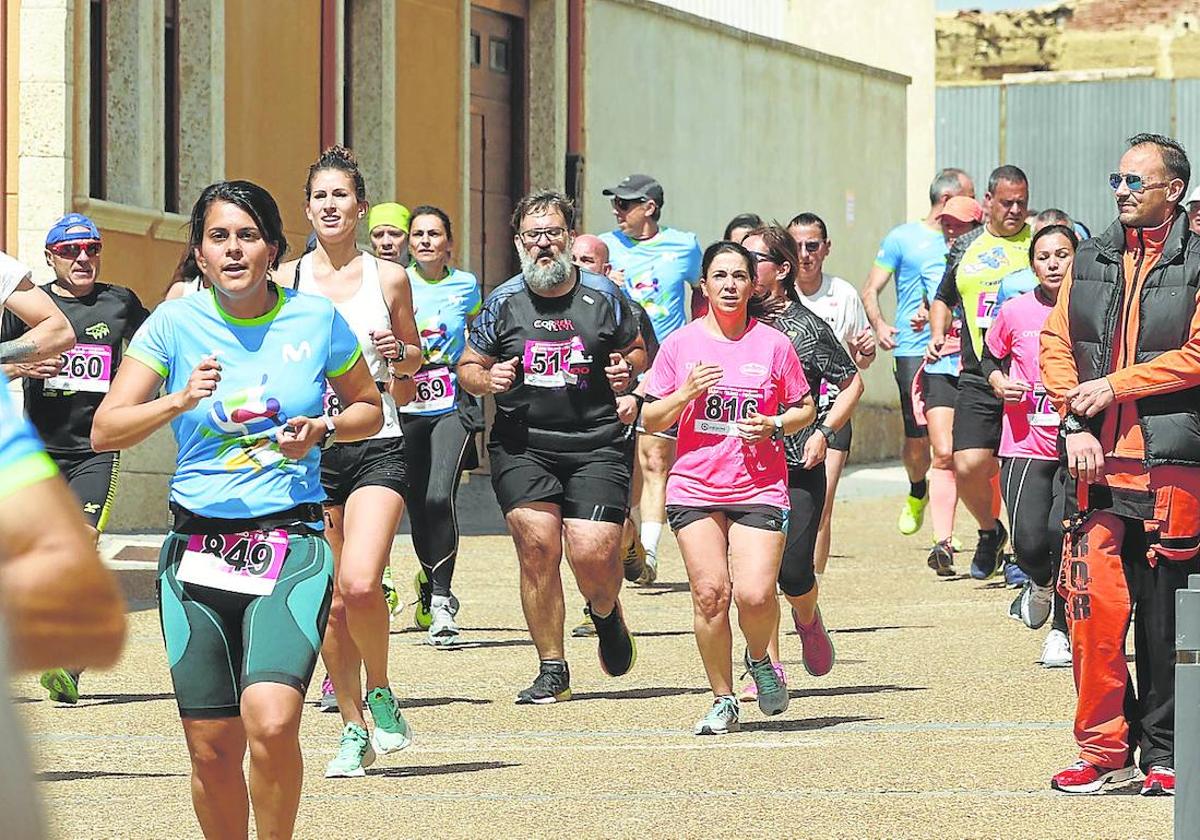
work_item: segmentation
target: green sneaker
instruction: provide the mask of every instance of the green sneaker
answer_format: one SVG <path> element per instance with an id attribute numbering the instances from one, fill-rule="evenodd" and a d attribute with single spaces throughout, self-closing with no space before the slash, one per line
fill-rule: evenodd
<path id="1" fill-rule="evenodd" d="M 79 701 L 78 677 L 63 668 L 56 668 L 43 673 L 40 678 L 40 684 L 48 691 L 50 700 L 66 704 L 73 705 Z"/>
<path id="2" fill-rule="evenodd" d="M 391 566 L 387 564 L 383 571 L 381 579 L 381 586 L 384 593 L 390 616 L 394 617 L 399 613 L 402 608 L 399 592 L 396 588 L 393 580 Z"/>
<path id="3" fill-rule="evenodd" d="M 413 587 L 416 594 L 414 617 L 414 623 L 417 628 L 424 630 L 428 630 L 432 623 L 431 603 L 432 599 L 432 587 L 423 569 L 414 576 Z"/>
<path id="4" fill-rule="evenodd" d="M 918 499 L 911 496 L 907 496 L 898 520 L 897 527 L 901 534 L 907 536 L 917 533 L 922 527 L 925 510 L 929 500 L 928 492 L 924 498 Z"/>
<path id="5" fill-rule="evenodd" d="M 380 687 L 368 692 L 367 701 L 375 726 L 371 736 L 371 742 L 377 754 L 386 754 L 404 749 L 411 744 L 411 730 L 400 711 L 398 702 L 390 688 Z"/>
<path id="6" fill-rule="evenodd" d="M 342 733 L 338 752 L 334 759 L 327 764 L 325 771 L 325 778 L 344 778 L 361 777 L 365 775 L 365 768 L 374 763 L 376 756 L 365 728 L 353 723 L 346 723 Z"/>

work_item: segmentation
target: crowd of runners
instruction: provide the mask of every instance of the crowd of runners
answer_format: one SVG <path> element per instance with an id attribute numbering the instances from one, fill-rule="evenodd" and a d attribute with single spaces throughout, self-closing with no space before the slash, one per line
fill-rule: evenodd
<path id="1" fill-rule="evenodd" d="M 398 523 L 407 509 L 416 556 L 414 620 L 437 649 L 462 641 L 453 575 L 459 543 L 456 498 L 462 474 L 485 460 L 520 563 L 520 599 L 538 660 L 530 685 L 513 688 L 518 705 L 569 700 L 563 555 L 588 606 L 573 634 L 595 636 L 601 669 L 618 679 L 636 666 L 636 618 L 621 605 L 621 587 L 655 585 L 663 527 L 675 533 L 691 589 L 696 645 L 714 697 L 691 729 L 698 736 L 735 732 L 748 702 L 770 717 L 787 711 L 789 678 L 780 659 L 781 596 L 796 630 L 806 673 L 822 678 L 836 663 L 818 596 L 832 541 L 834 498 L 853 443 L 852 418 L 864 390 L 861 371 L 889 352 L 902 411 L 908 491 L 896 527 L 917 540 L 929 515 L 928 568 L 954 578 L 964 550 L 953 534 L 959 500 L 978 528 L 967 580 L 1002 575 L 1015 597 L 997 608 L 1044 636 L 1040 664 L 1075 669 L 1079 760 L 1050 778 L 1053 789 L 1084 794 L 1143 776 L 1142 794 L 1173 794 L 1174 591 L 1200 568 L 1200 313 L 1200 236 L 1188 227 L 1189 159 L 1172 138 L 1136 135 L 1109 180 L 1119 219 L 1095 237 L 1065 209 L 1030 210 L 1028 176 L 1013 164 L 992 171 L 980 196 L 968 172 L 944 168 L 931 180 L 928 215 L 887 232 L 861 289 L 823 269 L 834 243 L 824 219 L 808 208 L 782 224 L 742 212 L 711 245 L 663 223 L 665 188 L 653 177 L 634 173 L 607 190 L 617 227 L 595 236 L 578 232 L 574 204 L 559 191 L 537 190 L 518 201 L 511 218 L 520 272 L 488 293 L 456 261 L 452 218 L 434 205 L 372 204 L 352 152 L 332 146 L 297 180 L 313 235 L 293 260 L 275 197 L 251 181 L 209 185 L 192 208 L 188 249 L 152 313 L 130 289 L 100 281 L 104 238 L 89 218 L 72 212 L 50 225 L 44 244 L 51 282 L 38 287 L 29 269 L 0 254 L 3 375 L 22 382 L 26 423 L 0 388 L 0 498 L 46 486 L 62 507 L 61 475 L 76 497 L 68 525 L 94 547 L 118 491 L 119 454 L 168 425 L 178 451 L 157 578 L 162 634 L 191 764 L 193 806 L 206 837 L 245 836 L 252 806 L 259 836 L 291 836 L 301 795 L 300 715 L 320 657 L 325 670 L 319 706 L 343 719 L 326 777 L 353 777 L 414 739 L 388 672 L 389 622 L 401 605 L 388 560 Z M 55 702 L 77 703 L 86 666 L 111 662 L 111 642 L 34 657 L 13 640 L 19 667 L 47 666 L 40 681 Z M 1125 633 L 1135 631 L 1136 687 L 1125 665 Z M 735 605 L 744 648 L 736 651 L 729 610 Z M 881 303 L 887 284 L 895 283 L 894 317 Z M 495 412 L 481 451 L 485 397 Z"/>

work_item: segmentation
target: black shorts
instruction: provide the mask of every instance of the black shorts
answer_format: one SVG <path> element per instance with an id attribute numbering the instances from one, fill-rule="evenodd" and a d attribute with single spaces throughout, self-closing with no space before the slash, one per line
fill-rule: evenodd
<path id="1" fill-rule="evenodd" d="M 562 452 L 537 449 L 520 444 L 493 439 L 487 446 L 491 463 L 491 481 L 500 507 L 505 515 L 516 507 L 533 502 L 547 502 L 559 506 L 563 518 L 623 523 L 627 514 L 631 479 L 625 448 L 622 442 L 584 452 Z"/>
<path id="2" fill-rule="evenodd" d="M 956 403 L 959 385 L 959 377 L 950 375 L 924 372 L 923 377 L 925 409 L 935 408 L 954 408 Z"/>
<path id="3" fill-rule="evenodd" d="M 974 374 L 964 373 L 960 378 L 953 425 L 953 448 L 954 452 L 972 449 L 989 449 L 994 452 L 998 449 L 1001 437 L 1003 410 L 1003 403 L 982 378 Z"/>
<path id="4" fill-rule="evenodd" d="M 828 448 L 839 451 L 846 452 L 850 451 L 853 437 L 852 424 L 848 421 L 843 427 L 832 435 L 828 440 Z"/>
<path id="5" fill-rule="evenodd" d="M 119 471 L 119 453 L 115 452 L 89 453 L 77 456 L 65 455 L 54 455 L 53 459 L 80 503 L 84 517 L 89 526 L 101 532 L 105 529 L 115 497 Z"/>
<path id="6" fill-rule="evenodd" d="M 898 388 L 906 438 L 921 438 L 927 436 L 926 428 L 917 423 L 912 402 L 912 385 L 917 371 L 923 362 L 923 358 L 919 356 L 912 357 L 893 357 L 893 364 L 894 377 Z"/>
<path id="7" fill-rule="evenodd" d="M 728 505 L 708 507 L 697 507 L 678 505 L 666 505 L 666 512 L 669 525 L 674 532 L 678 532 L 687 526 L 717 513 L 724 514 L 730 522 L 757 529 L 775 532 L 787 531 L 788 523 L 788 511 L 772 505 L 748 504 L 744 505 Z"/>
<path id="8" fill-rule="evenodd" d="M 324 505 L 328 507 L 343 506 L 355 490 L 368 486 L 383 486 L 402 496 L 407 492 L 408 484 L 403 438 L 369 439 L 368 440 L 335 445 L 321 454 L 321 484 L 327 495 Z"/>
<path id="9" fill-rule="evenodd" d="M 821 515 L 825 504 L 827 487 L 825 465 L 821 464 L 812 469 L 788 468 L 788 492 L 790 508 L 787 534 L 783 551 L 778 581 L 780 589 L 790 597 L 799 597 L 811 591 L 815 584 L 815 550 Z"/>

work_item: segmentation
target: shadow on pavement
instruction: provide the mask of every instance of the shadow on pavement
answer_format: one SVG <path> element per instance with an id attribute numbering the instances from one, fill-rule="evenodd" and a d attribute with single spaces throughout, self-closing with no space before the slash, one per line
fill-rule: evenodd
<path id="1" fill-rule="evenodd" d="M 81 696 L 81 703 L 73 707 L 59 705 L 63 708 L 87 708 L 96 706 L 117 705 L 146 702 L 174 700 L 176 696 L 172 693 L 142 694 L 96 694 L 86 693 Z"/>
<path id="2" fill-rule="evenodd" d="M 758 721 L 741 724 L 741 731 L 786 732 L 798 732 L 824 729 L 842 724 L 868 722 L 879 720 L 879 718 L 860 716 L 836 716 L 828 717 Z"/>
<path id="3" fill-rule="evenodd" d="M 465 762 L 431 766 L 417 766 L 375 769 L 367 770 L 367 777 L 407 778 L 477 772 L 487 770 L 503 769 L 522 766 L 517 763 L 494 761 L 485 762 Z"/>
<path id="4" fill-rule="evenodd" d="M 710 694 L 711 690 L 707 687 L 649 687 L 644 688 L 610 691 L 572 693 L 572 702 L 592 700 L 627 700 L 650 699 L 688 695 Z"/>
<path id="5" fill-rule="evenodd" d="M 525 639 L 479 640 L 467 641 L 439 647 L 438 650 L 447 652 L 495 648 L 516 647 L 533 646 L 532 639 Z"/>
<path id="6" fill-rule="evenodd" d="M 669 594 L 681 593 L 690 591 L 690 583 L 686 582 L 648 584 L 639 586 L 631 591 L 648 596 L 658 596 Z"/>
<path id="7" fill-rule="evenodd" d="M 415 699 L 398 700 L 400 708 L 404 709 L 434 707 L 455 704 L 480 705 L 490 705 L 493 701 L 487 699 L 459 697 L 431 697 Z"/>
<path id="8" fill-rule="evenodd" d="M 132 772 L 113 772 L 97 770 L 93 771 L 49 771 L 36 774 L 36 780 L 43 782 L 75 781 L 99 779 L 142 778 L 182 778 L 186 775 L 182 773 Z"/>
<path id="9" fill-rule="evenodd" d="M 913 629 L 934 629 L 933 625 L 885 625 L 883 626 L 872 626 L 852 628 L 828 628 L 829 634 L 841 634 L 872 633 L 882 631 Z M 789 631 L 790 635 L 795 635 L 795 631 Z"/>
<path id="10" fill-rule="evenodd" d="M 789 697 L 796 699 L 802 698 L 844 696 L 855 695 L 910 692 L 928 690 L 926 687 L 902 686 L 892 684 L 880 685 L 843 686 L 827 688 L 793 689 L 789 691 Z"/>

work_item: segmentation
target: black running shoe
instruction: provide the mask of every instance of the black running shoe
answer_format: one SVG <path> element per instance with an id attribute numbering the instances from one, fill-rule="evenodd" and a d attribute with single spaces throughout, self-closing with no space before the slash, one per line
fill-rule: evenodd
<path id="1" fill-rule="evenodd" d="M 947 539 L 939 542 L 934 545 L 927 559 L 927 565 L 936 572 L 937 576 L 948 577 L 955 575 L 955 571 L 953 567 L 954 557 L 954 552 L 951 541 Z"/>
<path id="2" fill-rule="evenodd" d="M 623 614 L 619 601 L 609 615 L 603 618 L 598 617 L 589 607 L 589 613 L 597 631 L 599 657 L 602 668 L 609 676 L 620 677 L 632 669 L 637 657 L 636 644 L 623 619 Z"/>
<path id="3" fill-rule="evenodd" d="M 532 685 L 518 693 L 516 704 L 549 704 L 569 700 L 571 696 L 568 665 L 564 660 L 540 661 L 539 673 Z"/>
<path id="4" fill-rule="evenodd" d="M 1003 559 L 1008 539 L 1008 534 L 1002 523 L 997 519 L 995 529 L 990 531 L 978 531 L 978 541 L 969 573 L 974 580 L 986 580 L 990 578 L 1002 569 Z"/>

